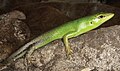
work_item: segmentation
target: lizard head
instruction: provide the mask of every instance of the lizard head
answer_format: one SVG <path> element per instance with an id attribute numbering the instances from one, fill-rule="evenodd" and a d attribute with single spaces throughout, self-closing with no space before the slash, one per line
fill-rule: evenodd
<path id="1" fill-rule="evenodd" d="M 105 22 L 113 17 L 115 15 L 112 13 L 99 13 L 95 14 L 91 16 L 89 16 L 90 21 L 89 19 L 88 22 L 89 26 L 93 27 L 97 27 L 104 23 Z"/>

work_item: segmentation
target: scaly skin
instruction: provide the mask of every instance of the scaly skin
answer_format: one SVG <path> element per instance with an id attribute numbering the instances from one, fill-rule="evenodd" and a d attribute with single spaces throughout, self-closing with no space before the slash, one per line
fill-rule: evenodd
<path id="1" fill-rule="evenodd" d="M 32 46 L 29 52 L 28 53 L 30 56 L 33 52 L 33 51 L 53 41 L 57 39 L 59 39 L 63 38 L 64 43 L 66 48 L 67 55 L 70 55 L 72 51 L 69 45 L 68 40 L 70 38 L 75 37 L 79 35 L 89 31 L 96 28 L 108 20 L 114 16 L 114 14 L 112 13 L 99 13 L 89 16 L 85 17 L 72 21 L 66 23 L 48 32 L 47 32 L 40 36 L 34 39 L 26 44 L 10 56 L 7 60 L 8 61 L 10 61 L 14 59 L 15 60 L 20 57 L 24 55 L 27 51 L 26 49 L 31 46 Z"/>

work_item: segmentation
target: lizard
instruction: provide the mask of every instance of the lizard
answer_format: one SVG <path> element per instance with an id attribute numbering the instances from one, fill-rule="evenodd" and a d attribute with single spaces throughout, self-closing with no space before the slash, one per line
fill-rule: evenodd
<path id="1" fill-rule="evenodd" d="M 98 27 L 104 23 L 105 22 L 112 18 L 114 15 L 114 13 L 106 13 L 100 12 L 102 13 L 98 13 L 91 15 L 80 18 L 66 23 L 51 30 L 39 36 L 27 43 L 15 52 L 10 56 L 7 59 L 7 61 L 15 60 L 21 57 L 27 53 L 27 51 L 29 56 L 30 55 L 37 49 L 44 46 L 53 41 L 59 39 L 63 39 L 63 40 L 65 47 L 67 55 L 71 55 L 72 51 L 73 52 L 70 46 L 69 45 L 69 41 L 68 41 L 69 39 L 80 35 L 89 31 Z M 30 46 L 30 50 L 28 52 L 26 49 L 29 48 Z"/>

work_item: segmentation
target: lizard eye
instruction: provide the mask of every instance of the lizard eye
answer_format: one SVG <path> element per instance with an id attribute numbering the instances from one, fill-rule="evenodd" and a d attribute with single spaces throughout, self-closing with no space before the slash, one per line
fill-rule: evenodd
<path id="1" fill-rule="evenodd" d="M 99 18 L 98 19 L 104 18 L 106 16 L 101 15 L 97 17 Z"/>

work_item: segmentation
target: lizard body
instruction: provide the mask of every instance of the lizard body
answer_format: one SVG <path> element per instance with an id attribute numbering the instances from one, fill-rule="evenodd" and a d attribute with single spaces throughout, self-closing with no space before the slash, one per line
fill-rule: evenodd
<path id="1" fill-rule="evenodd" d="M 87 32 L 91 30 L 96 28 L 105 22 L 113 17 L 115 15 L 112 13 L 99 13 L 89 16 L 84 17 L 73 21 L 68 22 L 54 29 L 43 34 L 32 40 L 19 49 L 8 58 L 7 61 L 9 61 L 13 59 L 16 59 L 22 56 L 28 51 L 25 50 L 29 47 L 31 47 L 29 53 L 30 54 L 35 50 L 53 41 L 57 39 L 59 39 L 63 38 L 63 42 L 64 42 L 67 54 L 67 55 L 71 54 L 72 51 L 69 45 L 68 40 L 70 38 L 75 37 L 82 34 Z"/>

